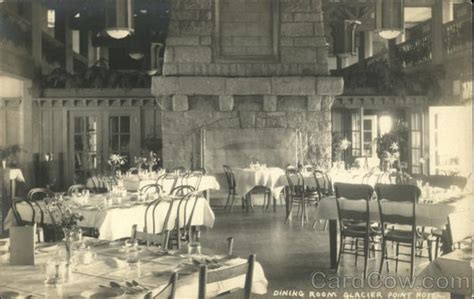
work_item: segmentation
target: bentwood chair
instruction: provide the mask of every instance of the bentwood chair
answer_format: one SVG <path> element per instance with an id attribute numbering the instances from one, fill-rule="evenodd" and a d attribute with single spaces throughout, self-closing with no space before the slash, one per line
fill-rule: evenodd
<path id="1" fill-rule="evenodd" d="M 187 174 L 183 177 L 183 184 L 193 186 L 195 190 L 199 190 L 203 175 L 204 174 L 200 171 L 194 171 Z"/>
<path id="2" fill-rule="evenodd" d="M 301 225 L 304 226 L 304 224 L 308 222 L 307 206 L 311 203 L 316 203 L 318 199 L 316 193 L 309 191 L 308 193 L 305 183 L 304 178 L 300 171 L 294 168 L 287 168 L 286 172 L 286 176 L 288 183 L 287 193 L 286 195 L 289 201 L 290 208 L 287 217 L 287 221 L 290 222 L 292 217 L 293 209 L 295 203 L 298 207 L 297 216 L 301 213 Z"/>
<path id="3" fill-rule="evenodd" d="M 55 227 L 52 228 L 44 223 L 44 218 L 45 212 L 40 202 L 41 201 L 48 198 L 54 198 L 54 192 L 46 188 L 33 188 L 27 193 L 26 201 L 32 203 L 32 205 L 36 207 L 40 214 L 40 220 L 38 224 L 38 229 L 40 230 L 42 229 L 46 241 L 50 240 L 49 236 L 50 232 L 54 233 L 53 241 L 54 239 L 55 241 L 57 233 Z"/>
<path id="4" fill-rule="evenodd" d="M 147 293 L 144 297 L 144 299 L 174 299 L 175 297 L 178 279 L 178 272 L 174 272 L 170 277 L 168 284 L 157 294 L 153 296 L 153 292 L 151 292 Z"/>
<path id="5" fill-rule="evenodd" d="M 207 265 L 201 265 L 199 269 L 199 285 L 198 298 L 203 299 L 208 298 L 206 295 L 206 289 L 207 285 L 221 281 L 230 279 L 245 275 L 245 283 L 242 298 L 247 299 L 251 299 L 251 292 L 253 280 L 253 275 L 255 264 L 256 255 L 250 255 L 248 258 L 247 263 L 242 264 L 215 270 L 207 272 Z M 234 293 L 232 290 L 222 294 L 218 294 L 219 297 L 226 298 L 226 293 Z M 231 296 L 234 298 L 236 296 Z"/>
<path id="6" fill-rule="evenodd" d="M 235 175 L 232 170 L 228 165 L 223 165 L 224 172 L 226 177 L 226 179 L 228 186 L 228 194 L 226 202 L 224 209 L 226 209 L 229 205 L 230 203 L 230 212 L 232 212 L 233 207 L 236 195 L 237 197 L 238 195 L 236 189 Z M 243 197 L 242 200 L 242 207 L 244 207 Z"/>
<path id="7" fill-rule="evenodd" d="M 388 271 L 388 261 L 392 260 L 396 262 L 395 270 L 397 273 L 398 267 L 398 262 L 406 262 L 410 263 L 410 276 L 414 277 L 414 267 L 416 254 L 417 244 L 427 241 L 428 245 L 428 254 L 430 261 L 432 260 L 431 253 L 431 247 L 432 243 L 427 233 L 421 232 L 417 229 L 416 212 L 417 203 L 421 192 L 417 186 L 411 185 L 398 185 L 376 184 L 375 189 L 377 195 L 379 211 L 382 228 L 382 257 L 379 271 L 382 272 L 384 264 L 386 262 Z M 410 261 L 400 259 L 400 257 L 408 254 L 401 254 L 399 249 L 401 245 L 410 248 Z M 387 251 L 387 242 L 392 242 L 396 247 L 396 251 L 395 256 L 389 257 Z"/>
<path id="8" fill-rule="evenodd" d="M 187 194 L 183 196 L 179 199 L 175 200 L 178 204 L 176 212 L 177 214 L 173 229 L 171 230 L 170 245 L 173 246 L 173 241 L 176 246 L 179 250 L 181 247 L 181 242 L 189 242 L 197 239 L 198 233 L 196 229 L 192 226 L 194 215 L 198 200 L 203 196 L 203 192 L 198 191 L 194 191 Z"/>
<path id="9" fill-rule="evenodd" d="M 184 196 L 196 190 L 194 186 L 188 185 L 181 185 L 175 187 L 170 191 L 170 195 Z"/>
<path id="10" fill-rule="evenodd" d="M 11 208 L 15 221 L 18 226 L 33 226 L 36 222 L 36 213 L 35 209 L 33 205 L 30 201 L 14 198 L 13 197 L 11 204 Z M 22 203 L 26 203 L 31 210 L 32 215 L 30 219 L 24 219 L 19 211 L 17 205 Z M 36 232 L 38 240 L 38 242 L 41 242 L 42 229 L 41 227 L 37 227 Z"/>
<path id="11" fill-rule="evenodd" d="M 320 200 L 325 197 L 332 196 L 333 194 L 332 184 L 331 180 L 326 172 L 322 170 L 314 170 L 313 172 L 313 176 L 316 183 L 316 189 L 318 194 L 319 200 Z"/>
<path id="12" fill-rule="evenodd" d="M 76 193 L 80 193 L 86 190 L 90 190 L 86 185 L 80 184 L 77 184 L 70 186 L 67 191 L 67 193 L 70 197 L 71 196 Z"/>
<path id="13" fill-rule="evenodd" d="M 149 234 L 157 236 L 156 238 L 161 238 L 160 242 L 156 242 L 159 240 L 154 238 L 152 243 L 161 244 L 163 249 L 168 249 L 169 245 L 170 227 L 170 221 L 171 212 L 175 202 L 161 197 L 148 204 L 145 210 L 143 234 Z M 160 224 L 158 221 L 158 219 L 164 219 Z M 148 239 L 143 241 L 147 241 L 147 245 L 149 245 Z M 132 231 L 132 237 L 133 235 L 133 229 Z"/>
<path id="14" fill-rule="evenodd" d="M 178 175 L 177 175 L 174 173 L 165 173 L 158 177 L 156 184 L 160 185 L 162 187 L 162 191 L 165 192 L 170 192 L 176 186 L 178 179 Z"/>
<path id="15" fill-rule="evenodd" d="M 367 267 L 369 256 L 370 241 L 374 242 L 375 237 L 381 235 L 377 223 L 372 222 L 370 219 L 369 203 L 374 190 L 370 185 L 358 184 L 336 183 L 334 187 L 335 188 L 336 200 L 340 233 L 340 246 L 337 263 L 336 270 L 338 269 L 342 255 L 347 254 L 355 255 L 355 260 L 356 266 L 358 257 L 360 251 L 358 247 L 359 242 L 363 240 L 364 274 L 365 278 L 367 275 Z M 348 204 L 361 201 L 361 208 L 359 209 L 352 207 Z M 350 243 L 345 242 L 349 237 Z M 355 250 L 352 249 L 355 243 Z M 350 248 L 345 247 L 349 244 Z M 372 243 L 372 248 L 374 247 Z"/>

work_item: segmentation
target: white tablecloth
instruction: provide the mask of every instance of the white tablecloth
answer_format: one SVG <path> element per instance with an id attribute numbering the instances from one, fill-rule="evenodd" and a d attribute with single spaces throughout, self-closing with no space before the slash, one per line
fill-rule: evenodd
<path id="1" fill-rule="evenodd" d="M 263 186 L 269 188 L 272 192 L 274 197 L 278 197 L 283 187 L 287 185 L 286 178 L 282 182 L 281 177 L 285 177 L 285 172 L 280 168 L 263 168 L 258 170 L 250 169 L 237 169 L 239 168 L 233 170 L 235 178 L 237 194 L 243 196 L 257 186 Z"/>
<path id="2" fill-rule="evenodd" d="M 139 190 L 143 186 L 156 183 L 158 179 L 140 179 L 138 175 L 131 175 L 125 177 L 123 181 L 126 189 L 130 191 L 134 191 Z M 198 191 L 215 190 L 219 190 L 220 186 L 215 177 L 208 175 L 204 175 L 201 180 Z M 188 179 L 179 177 L 176 183 L 175 187 L 182 185 L 188 185 L 195 186 L 197 182 L 197 177 L 192 177 Z M 170 193 L 173 183 L 173 179 L 167 179 L 162 181 L 163 193 Z"/>
<path id="3" fill-rule="evenodd" d="M 100 210 L 91 206 L 87 208 L 76 208 L 72 211 L 79 212 L 85 219 L 79 223 L 80 226 L 85 227 L 97 228 L 100 234 L 98 238 L 106 240 L 113 240 L 130 236 L 132 225 L 137 224 L 139 229 L 143 228 L 145 223 L 145 216 L 146 204 L 141 204 L 131 205 L 136 203 L 123 201 L 122 206 L 129 205 L 133 206 L 125 207 L 109 208 Z M 203 198 L 199 198 L 196 205 L 191 225 L 198 226 L 204 226 L 212 228 L 215 220 L 215 216 L 207 200 Z M 165 216 L 169 206 L 166 202 L 159 205 L 155 212 L 155 231 L 161 231 L 164 223 Z M 17 205 L 18 211 L 23 219 L 31 219 L 32 215 L 31 208 L 25 202 Z M 188 218 L 195 200 L 190 200 L 187 206 L 182 205 L 180 208 L 180 225 L 183 225 L 185 210 Z M 168 225 L 168 228 L 175 223 L 177 215 L 178 201 L 174 201 Z M 10 226 L 15 225 L 12 211 L 9 212 L 5 220 L 5 227 L 7 230 Z M 45 223 L 51 223 L 51 218 L 45 207 L 43 207 Z M 40 223 L 40 212 L 36 210 L 35 217 L 36 221 Z M 149 215 L 148 227 L 152 229 L 151 211 Z M 93 199 L 99 201 L 103 200 L 99 196 Z M 90 203 L 94 200 L 91 198 Z"/>
<path id="4" fill-rule="evenodd" d="M 472 209 L 472 195 L 449 204 L 444 203 L 432 204 L 417 204 L 416 209 L 416 221 L 418 226 L 426 226 L 444 229 L 447 223 L 447 218 L 449 214 L 459 211 L 468 211 Z M 334 197 L 322 199 L 317 207 L 315 217 L 317 221 L 322 220 L 334 220 L 338 219 L 337 205 Z M 412 205 L 409 203 L 392 202 L 390 203 L 384 203 L 383 208 L 386 213 L 400 213 L 408 216 L 412 214 Z M 344 200 L 343 203 L 345 205 L 344 209 L 349 209 L 363 211 L 365 210 L 365 201 Z M 380 221 L 380 217 L 378 203 L 377 201 L 370 201 L 369 208 L 370 218 L 375 221 Z M 470 225 L 468 218 L 466 221 L 466 225 Z"/>
<path id="5" fill-rule="evenodd" d="M 124 278 L 127 271 L 127 265 L 123 259 L 123 252 L 119 252 L 117 248 L 107 245 L 103 247 L 91 248 L 97 255 L 96 261 L 88 265 L 78 265 L 73 272 L 73 279 L 61 287 L 63 298 L 74 298 L 72 296 L 78 296 L 84 291 L 96 288 L 100 285 L 109 285 L 110 280 L 125 285 Z M 15 291 L 25 297 L 32 294 L 36 298 L 45 298 L 44 280 L 45 276 L 44 268 L 48 260 L 53 259 L 54 253 L 44 253 L 38 252 L 35 256 L 35 266 L 13 266 L 6 262 L 0 262 L 0 291 Z M 136 279 L 139 283 L 153 290 L 153 294 L 158 293 L 169 281 L 169 272 L 158 276 L 152 274 L 152 271 L 165 271 L 175 269 L 185 262 L 189 262 L 189 258 L 183 257 L 178 254 L 158 257 L 150 255 L 150 259 L 141 259 L 140 268 L 141 277 Z M 188 275 L 180 275 L 176 291 L 176 298 L 197 299 L 198 289 L 198 271 Z M 245 275 L 236 278 L 220 281 L 207 285 L 206 291 L 206 297 L 212 297 L 224 292 L 244 287 Z M 254 270 L 252 292 L 261 295 L 266 294 L 268 283 L 261 265 L 256 261 Z M 221 262 L 226 267 L 245 263 L 247 259 L 237 258 Z M 143 298 L 144 292 L 137 295 L 126 295 L 120 298 Z M 113 258 L 117 259 L 116 267 L 106 262 Z M 49 289 L 50 292 L 57 292 L 57 289 Z M 140 255 L 148 250 L 142 249 Z M 52 298 L 61 298 L 55 294 Z"/>

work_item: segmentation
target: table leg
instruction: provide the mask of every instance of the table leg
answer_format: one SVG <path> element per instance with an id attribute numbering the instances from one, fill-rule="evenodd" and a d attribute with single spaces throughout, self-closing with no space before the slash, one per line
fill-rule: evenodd
<path id="1" fill-rule="evenodd" d="M 452 251 L 453 245 L 449 237 L 448 232 L 447 230 L 443 230 L 441 240 L 442 244 L 441 248 L 442 252 L 443 255 L 448 253 Z"/>
<path id="2" fill-rule="evenodd" d="M 337 264 L 337 246 L 338 248 L 337 239 L 337 220 L 333 219 L 329 220 L 329 242 L 330 262 L 330 267 L 331 269 L 335 269 Z"/>

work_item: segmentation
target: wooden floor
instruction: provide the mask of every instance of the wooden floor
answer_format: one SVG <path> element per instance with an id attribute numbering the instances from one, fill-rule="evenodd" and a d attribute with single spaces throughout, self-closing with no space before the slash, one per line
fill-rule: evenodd
<path id="1" fill-rule="evenodd" d="M 258 298 L 309 298 L 309 291 L 319 291 L 312 287 L 311 281 L 312 273 L 320 271 L 329 277 L 335 277 L 337 273 L 329 268 L 329 242 L 328 231 L 312 229 L 312 222 L 303 228 L 295 222 L 292 226 L 284 223 L 284 207 L 278 207 L 277 212 L 262 212 L 261 207 L 257 206 L 255 211 L 248 214 L 244 212 L 236 204 L 233 213 L 221 208 L 213 208 L 217 218 L 213 229 L 203 230 L 201 238 L 201 245 L 223 254 L 226 250 L 226 238 L 230 236 L 235 238 L 234 254 L 244 257 L 252 253 L 256 253 L 257 259 L 262 265 L 269 283 L 268 292 L 265 296 L 254 296 Z M 353 256 L 346 255 L 343 259 L 337 276 L 361 276 L 363 269 L 363 259 L 359 258 L 357 267 Z M 279 296 L 275 293 L 286 290 L 304 291 L 304 297 L 298 296 Z M 400 263 L 398 274 L 402 276 L 408 275 L 408 264 Z M 378 270 L 379 264 L 378 258 L 369 262 L 369 272 Z M 419 262 L 419 270 L 428 261 L 422 258 Z M 314 214 L 315 207 L 312 207 L 308 215 Z M 344 291 L 340 290 L 336 292 L 341 295 Z M 395 266 L 391 265 L 392 273 Z"/>

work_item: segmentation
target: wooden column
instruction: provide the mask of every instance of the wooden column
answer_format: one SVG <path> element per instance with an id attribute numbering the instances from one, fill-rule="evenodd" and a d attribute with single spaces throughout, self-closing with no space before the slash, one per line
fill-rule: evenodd
<path id="1" fill-rule="evenodd" d="M 65 37 L 64 41 L 65 49 L 65 68 L 67 72 L 72 73 L 74 72 L 73 61 L 74 61 L 73 56 L 73 36 L 72 31 L 70 27 L 70 13 L 68 9 L 66 9 L 65 12 L 65 20 L 64 24 L 65 32 Z"/>
<path id="2" fill-rule="evenodd" d="M 88 31 L 87 34 L 88 35 L 87 42 L 87 51 L 88 65 L 89 67 L 93 65 L 97 60 L 97 48 L 92 45 L 92 40 L 93 36 L 95 33 L 91 31 Z"/>
<path id="3" fill-rule="evenodd" d="M 41 21 L 41 10 L 42 12 L 40 1 L 32 1 L 31 21 L 32 25 L 31 27 L 32 41 L 32 55 L 34 60 L 36 64 L 40 65 L 42 61 L 42 44 Z"/>
<path id="4" fill-rule="evenodd" d="M 431 29 L 432 47 L 432 57 L 433 63 L 441 63 L 443 60 L 443 24 L 452 20 L 453 16 L 452 3 L 449 1 L 435 1 L 435 3 L 432 7 Z"/>

